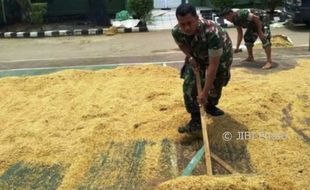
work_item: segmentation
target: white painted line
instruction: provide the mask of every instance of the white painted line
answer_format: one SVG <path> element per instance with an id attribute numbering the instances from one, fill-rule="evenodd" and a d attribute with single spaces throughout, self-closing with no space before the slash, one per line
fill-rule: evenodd
<path id="1" fill-rule="evenodd" d="M 67 31 L 69 30 L 59 30 L 59 36 L 67 36 Z"/>
<path id="2" fill-rule="evenodd" d="M 52 37 L 52 32 L 54 31 L 45 31 L 44 34 L 45 36 Z"/>
<path id="3" fill-rule="evenodd" d="M 165 65 L 169 64 L 178 63 L 184 63 L 184 59 L 183 61 L 175 61 L 157 62 L 148 62 L 132 63 L 128 63 L 110 64 L 90 65 L 85 65 L 69 66 L 51 67 L 45 67 L 27 68 L 12 69 L 4 70 L 0 70 L 0 72 L 13 71 L 18 71 L 35 70 L 40 70 L 57 69 L 75 69 L 87 67 L 94 67 L 92 68 L 99 67 L 105 67 L 122 66 L 129 66 L 146 65 L 160 65 L 165 64 Z"/>
<path id="4" fill-rule="evenodd" d="M 309 47 L 310 45 L 308 44 L 300 44 L 302 45 L 294 46 L 295 47 Z"/>
<path id="5" fill-rule="evenodd" d="M 95 56 L 91 57 L 77 57 L 59 58 L 54 58 L 36 59 L 29 59 L 5 60 L 0 60 L 0 63 L 12 63 L 21 62 L 38 61 L 55 61 L 57 60 L 62 61 L 76 59 L 93 59 L 108 58 L 106 57 L 98 56 Z M 281 55 L 280 58 L 297 58 L 310 57 L 310 54 L 306 54 L 302 55 Z M 297 47 L 308 47 L 308 44 L 304 45 L 306 46 L 294 46 Z M 256 57 L 259 58 L 266 58 L 264 57 Z M 234 58 L 234 60 L 237 59 L 239 58 Z M 161 61 L 161 63 L 163 62 L 165 61 Z M 180 52 L 179 52 L 180 54 L 182 53 Z M 172 62 L 174 62 L 173 60 Z"/>
<path id="6" fill-rule="evenodd" d="M 98 29 L 89 29 L 88 31 L 89 35 L 95 35 L 97 30 Z"/>
<path id="7" fill-rule="evenodd" d="M 132 30 L 132 32 L 139 32 L 139 27 L 133 27 Z"/>
<path id="8" fill-rule="evenodd" d="M 125 29 L 123 28 L 119 28 L 116 30 L 120 33 L 124 33 L 125 31 Z"/>
<path id="9" fill-rule="evenodd" d="M 80 29 L 75 29 L 73 32 L 74 35 L 82 35 L 82 30 Z"/>
<path id="10" fill-rule="evenodd" d="M 160 65 L 167 66 L 167 64 L 182 63 L 184 63 L 184 60 L 178 60 L 174 61 L 169 61 L 151 62 L 145 62 L 127 63 L 109 64 L 90 65 L 85 65 L 69 66 L 51 67 L 45 67 L 27 68 L 12 69 L 4 70 L 0 70 L 0 74 L 1 72 L 14 71 L 20 71 L 35 70 L 39 70 L 58 69 L 77 69 L 86 67 L 90 67 L 94 68 L 96 67 L 100 67 L 127 66 L 147 65 Z M 281 56 L 282 59 L 289 58 L 301 58 L 310 57 L 310 53 L 309 55 L 304 55 L 286 56 Z M 234 58 L 236 61 L 242 60 L 245 58 Z M 255 57 L 258 59 L 263 59 L 266 57 Z M 2 63 L 6 63 L 8 62 L 3 62 L 2 60 Z M 56 60 L 60 60 L 58 59 L 53 59 Z M 71 59 L 73 58 L 69 58 L 67 59 Z"/>
<path id="11" fill-rule="evenodd" d="M 157 32 L 161 30 L 154 27 L 148 27 L 148 31 L 151 32 Z"/>
<path id="12" fill-rule="evenodd" d="M 20 38 L 24 37 L 24 33 L 26 32 L 17 32 L 17 37 L 21 37 Z"/>
<path id="13" fill-rule="evenodd" d="M 5 32 L 4 35 L 5 38 L 10 38 L 12 33 L 13 32 Z"/>
<path id="14" fill-rule="evenodd" d="M 38 37 L 38 32 L 30 32 L 30 37 Z"/>

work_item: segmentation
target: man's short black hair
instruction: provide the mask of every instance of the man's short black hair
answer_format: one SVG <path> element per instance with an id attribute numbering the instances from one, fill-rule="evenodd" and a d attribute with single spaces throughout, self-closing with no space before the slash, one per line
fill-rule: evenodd
<path id="1" fill-rule="evenodd" d="M 222 9 L 221 9 L 218 15 L 218 16 L 223 17 L 233 12 L 231 8 L 224 8 Z"/>
<path id="2" fill-rule="evenodd" d="M 195 17 L 197 17 L 197 15 L 196 8 L 192 5 L 188 3 L 184 3 L 180 5 L 179 5 L 176 10 L 176 17 L 180 16 L 184 16 L 188 14 L 190 14 Z"/>

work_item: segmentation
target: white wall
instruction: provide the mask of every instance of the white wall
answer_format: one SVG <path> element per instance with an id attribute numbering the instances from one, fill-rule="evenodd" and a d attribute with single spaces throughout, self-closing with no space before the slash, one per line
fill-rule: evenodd
<path id="1" fill-rule="evenodd" d="M 168 4 L 168 8 L 177 8 L 182 2 L 182 0 L 167 0 L 168 2 L 167 6 Z"/>
<path id="2" fill-rule="evenodd" d="M 182 0 L 154 0 L 154 8 L 175 8 L 181 4 Z"/>

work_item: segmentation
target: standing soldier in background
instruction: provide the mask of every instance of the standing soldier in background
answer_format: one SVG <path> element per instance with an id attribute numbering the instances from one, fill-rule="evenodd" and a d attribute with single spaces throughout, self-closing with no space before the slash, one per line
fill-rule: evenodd
<path id="1" fill-rule="evenodd" d="M 252 62 L 254 61 L 253 50 L 254 43 L 257 39 L 258 36 L 262 42 L 262 45 L 265 51 L 267 57 L 267 61 L 261 69 L 272 69 L 271 50 L 271 44 L 270 40 L 271 36 L 269 24 L 269 20 L 266 14 L 261 15 L 261 20 L 260 17 L 252 13 L 248 9 L 243 9 L 235 12 L 228 8 L 222 10 L 219 16 L 223 17 L 227 20 L 233 23 L 237 28 L 238 35 L 236 48 L 235 53 L 242 51 L 239 48 L 242 40 L 243 32 L 242 27 L 247 29 L 244 35 L 244 40 L 247 48 L 248 54 L 248 58 L 244 61 Z"/>
<path id="2" fill-rule="evenodd" d="M 190 132 L 201 129 L 201 124 L 198 100 L 203 105 L 207 113 L 213 116 L 219 116 L 225 114 L 222 110 L 216 107 L 221 96 L 223 86 L 226 86 L 230 78 L 230 69 L 233 57 L 232 44 L 227 32 L 210 20 L 199 20 L 195 7 L 189 4 L 181 4 L 176 11 L 176 16 L 179 23 L 172 29 L 172 35 L 176 43 L 186 56 L 184 65 L 181 72 L 181 76 L 184 80 L 183 87 L 183 93 L 186 110 L 191 114 L 191 121 L 184 127 L 179 128 L 179 133 Z M 194 69 L 200 73 L 201 80 L 203 87 L 201 94 L 197 94 L 197 90 Z"/>

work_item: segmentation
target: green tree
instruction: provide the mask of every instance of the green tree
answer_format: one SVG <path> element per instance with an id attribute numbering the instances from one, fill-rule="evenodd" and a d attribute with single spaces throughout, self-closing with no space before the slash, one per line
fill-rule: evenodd
<path id="1" fill-rule="evenodd" d="M 136 17 L 145 22 L 148 18 L 149 20 L 150 12 L 153 8 L 153 0 L 129 0 L 128 4 L 129 8 L 133 13 Z"/>
<path id="2" fill-rule="evenodd" d="M 22 12 L 23 18 L 23 20 L 34 24 L 43 24 L 44 20 L 44 16 L 46 12 L 47 4 L 45 3 L 31 3 L 31 1 L 29 0 L 15 0 L 20 7 Z"/>
<path id="3" fill-rule="evenodd" d="M 36 3 L 31 5 L 30 18 L 30 22 L 34 24 L 37 24 L 42 25 L 44 22 L 44 15 L 45 15 L 47 11 L 46 12 L 47 8 L 47 4 L 45 3 Z"/>

